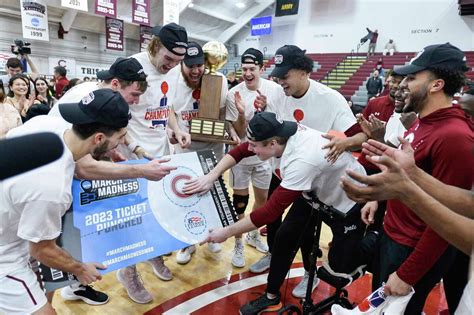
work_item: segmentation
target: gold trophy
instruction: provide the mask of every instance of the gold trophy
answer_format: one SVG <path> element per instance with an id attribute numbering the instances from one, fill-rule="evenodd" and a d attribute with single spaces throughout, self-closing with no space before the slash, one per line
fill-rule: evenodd
<path id="1" fill-rule="evenodd" d="M 201 92 L 198 118 L 191 119 L 190 126 L 190 133 L 193 140 L 207 142 L 217 142 L 222 143 L 235 144 L 235 142 L 230 138 L 225 129 L 225 120 L 220 120 L 220 107 L 222 88 L 222 81 L 224 77 L 216 74 L 216 71 L 222 67 L 227 61 L 228 52 L 226 48 L 222 43 L 215 41 L 210 41 L 203 46 L 203 51 L 205 55 L 205 60 L 206 72 L 203 76 L 201 84 Z"/>

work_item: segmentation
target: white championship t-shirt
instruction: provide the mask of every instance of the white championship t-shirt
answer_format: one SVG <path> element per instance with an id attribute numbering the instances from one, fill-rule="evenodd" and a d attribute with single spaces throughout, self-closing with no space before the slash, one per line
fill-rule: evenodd
<path id="1" fill-rule="evenodd" d="M 245 106 L 245 118 L 247 122 L 253 118 L 256 109 L 254 106 L 254 102 L 259 93 L 255 90 L 249 90 L 246 86 L 245 82 L 241 82 L 230 90 L 227 94 L 226 101 L 226 120 L 233 122 L 237 121 L 239 114 L 235 104 L 235 92 L 239 92 L 240 95 Z M 259 86 L 258 89 L 262 95 L 267 96 L 267 104 L 265 111 L 277 113 L 277 102 L 281 102 L 282 98 L 286 97 L 281 86 L 272 81 L 260 78 Z M 257 165 L 263 163 L 256 155 L 251 157 L 245 158 L 238 163 L 241 165 Z M 241 138 L 241 142 L 244 142 L 248 140 L 246 136 Z"/>
<path id="2" fill-rule="evenodd" d="M 145 93 L 140 96 L 139 103 L 129 107 L 132 117 L 127 127 L 128 133 L 133 142 L 139 143 L 144 150 L 154 156 L 161 156 L 169 154 L 169 144 L 166 129 L 171 108 L 174 102 L 180 71 L 179 65 L 172 69 L 166 74 L 159 73 L 150 61 L 147 52 L 142 52 L 132 56 L 138 60 L 142 66 L 144 71 L 147 75 L 147 79 L 148 87 Z"/>
<path id="3" fill-rule="evenodd" d="M 178 85 L 173 105 L 173 109 L 177 116 L 178 124 L 181 130 L 189 133 L 189 128 L 190 120 L 198 117 L 200 102 L 200 98 L 201 92 L 199 88 L 192 90 L 187 84 L 181 72 L 179 78 Z M 202 150 L 213 150 L 218 160 L 222 158 L 224 151 L 224 147 L 223 143 L 212 143 L 208 142 L 192 141 L 190 147 L 182 149 L 180 145 L 175 145 L 175 153 L 192 152 Z M 224 108 L 226 95 L 228 90 L 227 78 L 221 73 L 215 73 L 222 78 L 222 83 L 220 108 Z"/>
<path id="4" fill-rule="evenodd" d="M 297 191 L 303 191 L 305 198 L 310 199 L 308 195 L 315 196 L 326 205 L 331 206 L 340 211 L 346 214 L 356 203 L 349 199 L 340 184 L 340 178 L 346 175 L 346 170 L 349 169 L 361 174 L 367 174 L 360 163 L 349 153 L 344 151 L 333 165 L 325 159 L 325 155 L 328 151 L 320 149 L 330 141 L 322 137 L 324 133 L 309 128 L 303 125 L 299 125 L 296 134 L 289 138 L 281 158 L 272 158 L 272 164 L 275 174 L 279 176 L 282 180 L 280 185 L 284 188 Z"/>
<path id="5" fill-rule="evenodd" d="M 62 117 L 59 111 L 59 104 L 74 103 L 78 103 L 87 95 L 91 92 L 95 91 L 95 90 L 99 89 L 98 82 L 85 82 L 79 84 L 75 86 L 71 89 L 66 92 L 55 104 L 51 109 L 48 115 L 56 117 Z"/>
<path id="6" fill-rule="evenodd" d="M 71 151 L 64 144 L 64 152 L 60 159 L 31 171 L 15 176 L 3 181 L 0 193 L 0 277 L 26 266 L 29 260 L 29 241 L 36 242 L 55 239 L 61 234 L 61 218 L 70 207 L 72 200 L 71 188 L 75 165 Z M 6 137 L 10 138 L 40 132 L 52 132 L 58 135 L 64 142 L 63 135 L 69 127 L 63 120 L 59 118 L 41 115 L 33 118 L 23 125 L 11 130 Z"/>
<path id="7" fill-rule="evenodd" d="M 296 121 L 313 129 L 323 132 L 327 132 L 331 130 L 339 131 L 343 132 L 357 122 L 345 99 L 340 93 L 322 84 L 310 79 L 310 86 L 305 95 L 300 98 L 295 98 L 291 96 L 285 98 L 278 104 L 278 109 L 277 113 L 281 119 Z"/>

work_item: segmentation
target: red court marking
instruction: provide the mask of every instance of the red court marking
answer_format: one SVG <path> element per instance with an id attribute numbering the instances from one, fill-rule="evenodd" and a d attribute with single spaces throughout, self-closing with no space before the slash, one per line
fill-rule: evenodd
<path id="1" fill-rule="evenodd" d="M 261 285 L 226 297 L 209 304 L 193 313 L 194 315 L 223 314 L 236 314 L 241 306 L 251 300 L 256 298 L 265 291 L 266 285 Z M 145 313 L 145 315 L 158 315 L 178 305 L 199 295 L 222 286 L 244 279 L 259 275 L 248 272 L 234 275 L 229 278 L 225 278 L 212 282 L 191 290 L 161 304 Z M 347 288 L 350 301 L 357 304 L 364 300 L 371 292 L 371 275 L 368 274 L 357 280 Z M 436 315 L 445 310 L 447 306 L 442 285 L 438 285 L 432 291 L 429 296 L 425 305 L 424 312 L 428 315 Z M 294 298 L 291 294 L 292 289 L 299 283 L 300 277 L 287 280 L 283 283 L 280 292 L 284 295 L 282 301 L 285 305 L 291 304 L 300 305 L 299 299 Z M 335 289 L 322 281 L 313 294 L 313 298 L 315 303 L 320 301 L 334 293 Z M 291 268 L 298 268 L 304 265 L 301 263 L 294 263 Z"/>

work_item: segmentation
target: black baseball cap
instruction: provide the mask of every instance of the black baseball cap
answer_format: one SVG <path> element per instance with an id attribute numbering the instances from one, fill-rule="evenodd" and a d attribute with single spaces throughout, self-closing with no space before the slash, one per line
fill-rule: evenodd
<path id="1" fill-rule="evenodd" d="M 294 68 L 294 64 L 296 57 L 304 57 L 306 50 L 303 50 L 298 47 L 294 45 L 285 45 L 277 50 L 275 54 L 275 67 L 270 75 L 270 76 L 280 78 L 284 77 L 288 72 L 290 70 Z"/>
<path id="2" fill-rule="evenodd" d="M 81 124 L 100 123 L 113 128 L 122 128 L 127 126 L 128 122 L 131 117 L 129 113 L 129 106 L 120 93 L 109 89 L 98 89 L 88 94 L 78 103 L 69 103 L 59 104 L 59 110 L 62 117 L 69 123 L 81 125 Z"/>
<path id="3" fill-rule="evenodd" d="M 146 75 L 140 63 L 134 57 L 126 58 L 120 57 L 110 66 L 109 70 L 105 70 L 97 72 L 97 78 L 101 80 L 110 80 L 116 78 L 128 81 L 146 81 Z"/>
<path id="4" fill-rule="evenodd" d="M 249 122 L 247 129 L 247 136 L 250 140 L 255 141 L 263 141 L 272 137 L 277 136 L 285 137 L 289 137 L 295 134 L 297 130 L 297 123 L 292 121 L 286 121 L 277 119 L 276 114 L 269 112 L 257 112 L 254 116 Z"/>
<path id="5" fill-rule="evenodd" d="M 251 48 L 249 48 L 242 54 L 241 59 L 241 63 L 244 64 L 253 64 L 261 66 L 263 65 L 263 55 L 261 51 L 257 49 Z"/>
<path id="6" fill-rule="evenodd" d="M 183 56 L 187 53 L 178 53 L 173 49 L 178 48 L 187 48 L 188 39 L 186 29 L 183 27 L 175 23 L 170 23 L 163 26 L 156 26 L 152 28 L 152 34 L 159 37 L 160 40 L 167 49 L 174 54 L 179 56 Z"/>
<path id="7" fill-rule="evenodd" d="M 188 42 L 188 46 L 186 52 L 186 54 L 183 61 L 186 65 L 186 66 L 190 67 L 194 65 L 203 65 L 205 61 L 205 58 L 204 53 L 202 48 L 198 43 L 194 42 Z"/>
<path id="8" fill-rule="evenodd" d="M 467 71 L 468 69 L 466 65 L 466 57 L 462 51 L 449 43 L 444 43 L 446 44 L 431 45 L 424 48 L 416 57 L 412 59 L 408 65 L 394 68 L 395 72 L 401 75 L 413 74 L 430 68 L 439 68 L 443 69 Z"/>

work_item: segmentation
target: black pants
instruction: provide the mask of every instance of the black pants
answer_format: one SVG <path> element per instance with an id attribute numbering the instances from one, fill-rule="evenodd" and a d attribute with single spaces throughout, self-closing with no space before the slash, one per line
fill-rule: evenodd
<path id="1" fill-rule="evenodd" d="M 450 314 L 454 314 L 454 313 L 457 308 L 462 296 L 464 289 L 467 285 L 469 274 L 469 269 L 470 257 L 462 252 L 456 249 L 455 257 L 454 261 L 443 277 L 444 286 L 446 298 Z"/>
<path id="2" fill-rule="evenodd" d="M 316 217 L 311 215 L 313 210 L 306 200 L 301 197 L 293 203 L 284 220 L 276 231 L 272 249 L 272 256 L 267 286 L 267 292 L 274 294 L 278 293 L 288 271 L 299 248 L 301 248 L 305 270 L 310 270 L 310 264 L 309 259 L 314 239 L 314 235 L 316 223 Z M 333 242 L 328 255 L 329 264 L 334 271 L 346 273 L 354 270 L 365 259 L 364 255 L 360 255 L 360 251 L 358 245 L 364 233 L 365 227 L 360 219 L 360 205 L 356 205 L 345 218 L 331 216 L 321 212 L 320 213 L 324 222 L 330 226 L 333 234 Z"/>
<path id="3" fill-rule="evenodd" d="M 404 314 L 420 314 L 423 310 L 426 299 L 428 295 L 436 284 L 441 280 L 442 276 L 448 269 L 451 265 L 455 257 L 456 252 L 454 248 L 449 247 L 445 252 L 432 267 L 414 286 L 415 293 L 410 300 Z M 389 276 L 399 268 L 412 252 L 413 248 L 396 243 L 384 234 L 380 241 L 380 246 L 378 251 L 379 263 L 378 270 L 374 270 L 373 286 L 380 287 L 382 283 L 387 281 Z"/>
<path id="4" fill-rule="evenodd" d="M 282 221 L 281 215 L 278 219 L 273 222 L 269 224 L 267 224 L 267 243 L 269 248 L 269 252 L 272 253 L 272 250 L 277 230 L 278 230 L 281 225 Z M 267 200 L 269 199 L 274 190 L 278 187 L 281 182 L 279 178 L 272 174 L 272 177 L 271 182 L 269 188 Z"/>

